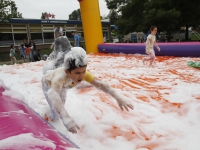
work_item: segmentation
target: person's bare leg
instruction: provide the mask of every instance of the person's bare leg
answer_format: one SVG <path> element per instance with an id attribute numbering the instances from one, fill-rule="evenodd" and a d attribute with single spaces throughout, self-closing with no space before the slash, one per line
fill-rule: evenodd
<path id="1" fill-rule="evenodd" d="M 16 64 L 16 57 L 14 57 L 14 64 Z"/>
<path id="2" fill-rule="evenodd" d="M 155 60 L 155 54 L 156 53 L 152 52 L 148 55 L 150 55 L 150 63 L 148 67 L 150 68 Z"/>
<path id="3" fill-rule="evenodd" d="M 11 65 L 15 64 L 14 63 L 14 59 L 15 58 L 11 57 Z"/>
<path id="4" fill-rule="evenodd" d="M 151 59 L 150 54 L 148 57 L 144 57 L 142 60 L 144 66 L 145 65 L 145 61 L 150 60 Z"/>

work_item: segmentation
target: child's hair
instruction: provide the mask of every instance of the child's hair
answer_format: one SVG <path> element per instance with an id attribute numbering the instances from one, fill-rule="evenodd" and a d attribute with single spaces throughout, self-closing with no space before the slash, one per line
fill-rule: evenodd
<path id="1" fill-rule="evenodd" d="M 63 30 L 62 27 L 56 27 L 54 31 L 54 33 L 59 35 L 60 36 L 64 35 L 63 34 Z"/>
<path id="2" fill-rule="evenodd" d="M 68 70 L 70 72 L 75 69 L 78 68 L 82 67 L 87 66 L 88 60 L 86 53 L 84 49 L 80 47 L 75 47 L 75 48 L 66 54 L 65 57 L 63 66 L 65 70 Z"/>
<path id="3" fill-rule="evenodd" d="M 14 46 L 14 44 L 11 44 L 10 48 L 13 48 Z"/>
<path id="4" fill-rule="evenodd" d="M 25 45 L 22 44 L 19 46 L 23 47 Z"/>
<path id="5" fill-rule="evenodd" d="M 151 26 L 150 28 L 150 32 L 154 30 L 154 29 L 158 27 L 155 26 Z"/>

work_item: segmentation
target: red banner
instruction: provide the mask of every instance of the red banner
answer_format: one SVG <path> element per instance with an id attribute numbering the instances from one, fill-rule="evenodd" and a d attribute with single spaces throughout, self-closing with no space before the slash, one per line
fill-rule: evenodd
<path id="1" fill-rule="evenodd" d="M 46 19 L 47 18 L 51 18 L 49 17 L 54 18 L 55 18 L 55 15 L 53 14 L 48 13 L 50 14 L 45 14 Z"/>

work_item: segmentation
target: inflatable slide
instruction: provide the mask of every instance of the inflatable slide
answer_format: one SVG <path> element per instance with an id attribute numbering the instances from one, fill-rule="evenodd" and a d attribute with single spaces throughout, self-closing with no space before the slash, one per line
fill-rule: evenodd
<path id="1" fill-rule="evenodd" d="M 7 95 L 3 93 L 10 90 L 5 88 L 7 87 L 1 85 L 1 81 L 0 84 L 0 149 L 18 150 L 27 149 L 52 150 L 74 150 L 80 148 L 62 134 L 58 132 L 48 123 L 42 118 L 33 110 L 23 102 L 17 99 L 12 98 L 9 96 L 5 96 Z"/>

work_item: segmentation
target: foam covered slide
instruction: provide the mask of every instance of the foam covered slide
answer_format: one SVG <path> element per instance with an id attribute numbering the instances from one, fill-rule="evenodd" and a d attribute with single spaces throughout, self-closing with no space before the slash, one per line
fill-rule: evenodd
<path id="1" fill-rule="evenodd" d="M 0 149 L 19 150 L 26 149 L 49 150 L 72 150 L 79 149 L 79 147 L 77 146 L 65 136 L 58 132 L 48 123 L 42 118 L 33 110 L 23 102 L 5 95 L 3 92 L 7 90 L 6 87 L 1 85 L 1 82 L 0 84 Z"/>

